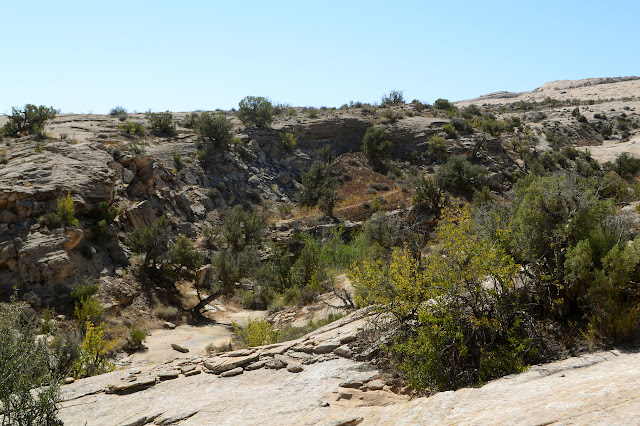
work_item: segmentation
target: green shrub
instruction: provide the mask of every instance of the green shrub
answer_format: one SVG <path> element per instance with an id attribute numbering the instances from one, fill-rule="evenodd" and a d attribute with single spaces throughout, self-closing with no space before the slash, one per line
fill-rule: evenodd
<path id="1" fill-rule="evenodd" d="M 69 192 L 68 195 L 57 201 L 57 214 L 65 225 L 76 226 L 78 225 L 79 221 L 75 218 L 74 201 Z"/>
<path id="2" fill-rule="evenodd" d="M 522 371 L 532 355 L 532 330 L 528 327 L 526 311 L 515 301 L 513 279 L 519 268 L 500 246 L 476 234 L 473 229 L 470 213 L 465 210 L 452 210 L 446 213 L 435 229 L 439 245 L 420 262 L 407 248 L 394 250 L 389 267 L 385 269 L 377 262 L 363 262 L 350 271 L 349 276 L 357 290 L 356 301 L 359 305 L 373 305 L 374 309 L 391 314 L 401 325 L 403 331 L 391 346 L 398 355 L 411 385 L 417 388 L 445 390 L 478 384 L 502 375 Z M 492 289 L 482 284 L 488 276 L 493 278 L 495 284 Z"/>
<path id="3" fill-rule="evenodd" d="M 388 94 L 384 95 L 381 100 L 381 104 L 385 106 L 393 106 L 405 104 L 405 100 L 403 95 L 403 91 L 399 90 L 393 90 Z"/>
<path id="4" fill-rule="evenodd" d="M 115 367 L 107 358 L 109 352 L 115 347 L 116 342 L 108 340 L 107 336 L 108 330 L 104 329 L 103 324 L 95 325 L 90 321 L 85 322 L 85 337 L 81 346 L 79 358 L 74 367 L 75 373 L 75 377 L 80 378 L 92 376 L 115 370 Z"/>
<path id="5" fill-rule="evenodd" d="M 261 284 L 275 289 L 277 292 L 281 292 L 290 287 L 291 287 L 291 263 L 288 249 L 286 247 L 279 245 L 274 245 L 271 251 L 271 255 L 268 259 L 258 270 L 256 274 L 256 277 Z"/>
<path id="6" fill-rule="evenodd" d="M 456 131 L 463 135 L 472 134 L 474 130 L 473 126 L 470 122 L 465 119 L 457 118 L 453 118 L 450 120 L 450 124 L 454 127 Z"/>
<path id="7" fill-rule="evenodd" d="M 291 279 L 293 285 L 301 288 L 311 284 L 314 280 L 323 281 L 327 278 L 326 266 L 321 257 L 321 248 L 318 242 L 308 235 L 304 240 L 305 245 L 296 261 L 293 265 L 291 271 Z"/>
<path id="8" fill-rule="evenodd" d="M 298 139 L 293 132 L 286 132 L 281 138 L 283 145 L 287 151 L 291 152 L 295 149 Z"/>
<path id="9" fill-rule="evenodd" d="M 82 325 L 88 321 L 92 323 L 96 323 L 100 321 L 104 313 L 104 307 L 95 296 L 81 298 L 78 302 L 75 303 L 74 311 L 74 315 Z"/>
<path id="10" fill-rule="evenodd" d="M 217 153 L 228 150 L 233 138 L 232 129 L 232 123 L 227 119 L 223 113 L 218 113 L 202 112 L 199 116 L 194 125 L 194 129 L 200 142 L 204 145 L 205 155 L 208 162 L 214 159 Z"/>
<path id="11" fill-rule="evenodd" d="M 181 122 L 181 125 L 186 128 L 194 128 L 200 116 L 200 112 L 190 112 L 184 116 Z"/>
<path id="12" fill-rule="evenodd" d="M 435 163 L 440 163 L 446 160 L 447 154 L 447 144 L 446 139 L 439 136 L 432 136 L 429 140 L 427 146 L 427 151 L 428 155 L 432 158 Z"/>
<path id="13" fill-rule="evenodd" d="M 169 111 L 156 113 L 150 111 L 146 113 L 146 117 L 149 122 L 150 129 L 153 134 L 157 136 L 166 137 L 173 137 L 177 135 L 176 126 L 173 118 L 173 114 Z"/>
<path id="14" fill-rule="evenodd" d="M 160 305 L 155 308 L 155 315 L 160 318 L 166 321 L 170 321 L 175 320 L 178 316 L 179 311 L 177 307 L 164 305 Z"/>
<path id="15" fill-rule="evenodd" d="M 241 326 L 233 321 L 231 324 L 236 335 L 236 340 L 242 347 L 252 347 L 270 344 L 277 342 L 277 332 L 269 322 L 260 318 L 249 319 L 248 317 L 246 326 Z"/>
<path id="16" fill-rule="evenodd" d="M 285 219 L 291 216 L 292 210 L 293 210 L 293 206 L 292 205 L 287 203 L 282 203 L 284 204 L 279 204 L 277 208 L 281 219 Z"/>
<path id="17" fill-rule="evenodd" d="M 9 121 L 2 127 L 2 132 L 5 136 L 16 137 L 26 134 L 37 134 L 44 135 L 44 130 L 48 121 L 53 120 L 59 111 L 53 108 L 42 105 L 38 107 L 31 104 L 26 104 L 23 109 L 12 107 L 12 114 L 8 117 Z"/>
<path id="18" fill-rule="evenodd" d="M 46 339 L 35 340 L 36 325 L 28 320 L 27 313 L 29 306 L 12 298 L 10 303 L 0 305 L 0 383 L 0 415 L 6 425 L 63 425 L 57 417 L 61 372 L 55 368 L 48 368 L 53 357 Z"/>
<path id="19" fill-rule="evenodd" d="M 92 228 L 93 236 L 95 240 L 101 243 L 108 243 L 112 241 L 114 237 L 111 231 L 110 225 L 112 224 L 117 216 L 120 212 L 120 208 L 109 207 L 108 203 L 104 201 L 101 201 L 93 212 L 93 216 L 97 223 Z"/>
<path id="20" fill-rule="evenodd" d="M 436 173 L 435 178 L 438 187 L 455 195 L 468 197 L 472 196 L 474 190 L 480 190 L 487 182 L 487 169 L 479 165 L 472 165 L 464 156 L 453 156 L 444 164 L 439 167 Z"/>
<path id="21" fill-rule="evenodd" d="M 61 217 L 55 212 L 48 212 L 41 216 L 40 216 L 38 220 L 40 224 L 45 226 L 50 229 L 54 229 L 62 227 L 64 224 Z"/>
<path id="22" fill-rule="evenodd" d="M 335 192 L 337 183 L 336 179 L 332 176 L 332 166 L 328 164 L 317 161 L 311 165 L 308 171 L 302 173 L 302 188 L 300 194 L 300 203 L 304 206 L 317 206 L 322 200 L 329 204 L 335 199 Z"/>
<path id="23" fill-rule="evenodd" d="M 455 128 L 452 124 L 449 123 L 444 125 L 442 129 L 446 134 L 447 135 L 447 139 L 455 139 L 459 136 Z"/>
<path id="24" fill-rule="evenodd" d="M 447 111 L 450 110 L 455 110 L 456 108 L 453 104 L 448 101 L 447 99 L 440 98 L 435 101 L 433 105 L 435 109 Z"/>
<path id="25" fill-rule="evenodd" d="M 93 280 L 86 278 L 82 278 L 73 284 L 70 292 L 70 296 L 74 304 L 81 302 L 81 300 L 89 298 L 95 295 L 98 291 L 99 285 L 97 280 Z"/>
<path id="26" fill-rule="evenodd" d="M 120 106 L 116 106 L 110 110 L 109 115 L 114 117 L 127 114 L 127 110 L 124 107 Z"/>
<path id="27" fill-rule="evenodd" d="M 248 96 L 239 102 L 238 117 L 245 125 L 253 125 L 261 128 L 269 126 L 273 120 L 274 113 L 272 104 L 268 99 L 261 97 Z"/>
<path id="28" fill-rule="evenodd" d="M 136 350 L 142 347 L 142 343 L 146 340 L 147 332 L 137 327 L 132 327 L 130 330 L 129 336 L 127 340 L 127 346 L 132 349 Z"/>
<path id="29" fill-rule="evenodd" d="M 622 152 L 616 159 L 614 163 L 614 171 L 623 178 L 628 180 L 634 178 L 640 171 L 640 159 L 632 157 L 628 152 Z"/>
<path id="30" fill-rule="evenodd" d="M 123 123 L 118 125 L 119 131 L 131 136 L 143 136 L 146 132 L 145 127 L 140 123 L 129 120 L 129 121 Z"/>
<path id="31" fill-rule="evenodd" d="M 190 280 L 194 278 L 196 273 L 202 264 L 202 257 L 194 248 L 191 242 L 183 235 L 179 235 L 175 242 L 171 248 L 169 258 L 170 265 L 169 268 L 172 272 L 171 275 L 185 279 Z"/>
<path id="32" fill-rule="evenodd" d="M 391 149 L 391 142 L 386 139 L 386 133 L 384 128 L 371 126 L 367 129 L 362 141 L 362 149 L 374 169 L 383 173 L 386 170 L 388 157 Z"/>
<path id="33" fill-rule="evenodd" d="M 317 108 L 313 107 L 308 107 L 307 110 L 307 117 L 311 119 L 314 119 L 319 117 L 319 111 Z"/>
<path id="34" fill-rule="evenodd" d="M 262 242 L 265 230 L 267 214 L 265 210 L 261 211 L 251 208 L 245 210 L 241 206 L 237 206 L 225 215 L 220 231 L 225 241 L 235 253 L 239 253 L 247 246 L 259 246 Z"/>

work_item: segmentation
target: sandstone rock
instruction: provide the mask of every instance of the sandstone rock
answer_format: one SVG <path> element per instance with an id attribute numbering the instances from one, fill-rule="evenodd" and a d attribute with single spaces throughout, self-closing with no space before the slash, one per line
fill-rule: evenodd
<path id="1" fill-rule="evenodd" d="M 110 384 L 105 391 L 108 393 L 127 393 L 140 391 L 145 389 L 156 384 L 156 376 L 151 377 L 151 376 L 128 381 L 122 381 Z"/>
<path id="2" fill-rule="evenodd" d="M 369 390 L 381 390 L 383 389 L 385 384 L 380 380 L 374 380 L 366 384 L 366 388 Z"/>
<path id="3" fill-rule="evenodd" d="M 154 224 L 156 220 L 156 213 L 148 199 L 137 203 L 120 214 L 120 220 L 125 226 L 129 230 L 143 229 Z"/>
<path id="4" fill-rule="evenodd" d="M 179 352 L 184 353 L 188 353 L 189 351 L 189 349 L 179 344 L 172 343 L 171 345 L 173 349 Z"/>
<path id="5" fill-rule="evenodd" d="M 242 374 L 244 370 L 243 369 L 242 367 L 238 367 L 221 373 L 220 376 L 223 377 L 229 377 L 236 376 Z"/>
<path id="6" fill-rule="evenodd" d="M 207 360 L 204 361 L 204 366 L 211 371 L 217 374 L 240 367 L 247 365 L 259 360 L 259 354 L 255 353 L 247 356 L 231 357 L 218 357 Z"/>
<path id="7" fill-rule="evenodd" d="M 188 365 L 180 367 L 180 372 L 185 375 L 189 372 L 193 371 L 196 369 L 196 365 Z"/>
<path id="8" fill-rule="evenodd" d="M 201 373 L 202 371 L 199 369 L 192 369 L 194 370 L 190 370 L 182 374 L 187 377 L 197 375 Z"/>
<path id="9" fill-rule="evenodd" d="M 177 370 L 167 370 L 163 371 L 160 371 L 157 375 L 157 376 L 160 381 L 169 380 L 175 379 L 179 377 L 179 371 Z"/>
<path id="10" fill-rule="evenodd" d="M 63 383 L 66 384 L 70 384 L 75 382 L 75 378 L 71 377 L 68 377 L 64 379 Z"/>
<path id="11" fill-rule="evenodd" d="M 264 367 L 267 361 L 268 360 L 261 360 L 250 364 L 245 367 L 245 370 L 249 371 L 254 370 L 256 370 Z"/>
<path id="12" fill-rule="evenodd" d="M 287 366 L 287 364 L 283 361 L 279 359 L 277 359 L 267 360 L 264 366 L 268 369 L 281 369 Z"/>
<path id="13" fill-rule="evenodd" d="M 336 354 L 337 355 L 346 358 L 350 358 L 354 355 L 353 354 L 352 350 L 346 345 L 344 345 L 337 348 L 332 352 Z"/>
<path id="14" fill-rule="evenodd" d="M 326 354 L 331 352 L 341 346 L 339 342 L 333 341 L 325 341 L 327 342 L 322 342 L 313 348 L 313 353 L 318 354 Z"/>
<path id="15" fill-rule="evenodd" d="M 164 322 L 163 325 L 164 328 L 173 330 L 174 328 L 175 330 L 176 326 L 174 323 L 168 322 Z"/>
<path id="16" fill-rule="evenodd" d="M 302 371 L 303 371 L 303 367 L 300 363 L 293 361 L 295 362 L 290 362 L 287 366 L 287 371 L 291 372 L 292 373 L 298 373 Z"/>

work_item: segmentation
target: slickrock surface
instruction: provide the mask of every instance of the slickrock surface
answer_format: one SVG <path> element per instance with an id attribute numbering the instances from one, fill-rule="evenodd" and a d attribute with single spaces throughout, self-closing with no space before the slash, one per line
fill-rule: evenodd
<path id="1" fill-rule="evenodd" d="M 363 311 L 359 311 L 294 341 L 202 357 L 194 355 L 169 361 L 155 366 L 123 370 L 74 382 L 63 386 L 60 416 L 68 425 L 141 425 L 145 424 L 218 425 L 248 425 L 385 424 L 389 425 L 442 424 L 585 424 L 630 424 L 640 421 L 640 354 L 636 351 L 607 351 L 534 367 L 522 374 L 499 379 L 479 388 L 439 393 L 430 397 L 411 399 L 385 381 L 385 376 L 365 363 L 338 356 L 335 352 L 318 354 L 314 349 L 332 342 L 350 342 L 366 325 Z M 283 368 L 267 368 L 269 363 L 279 363 Z"/>

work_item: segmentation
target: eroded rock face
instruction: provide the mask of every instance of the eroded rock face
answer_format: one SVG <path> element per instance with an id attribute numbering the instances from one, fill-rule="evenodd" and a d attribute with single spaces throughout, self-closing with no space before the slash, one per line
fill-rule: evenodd
<path id="1" fill-rule="evenodd" d="M 115 172 L 107 165 L 111 158 L 110 154 L 99 149 L 78 145 L 70 145 L 66 143 L 49 142 L 43 145 L 41 152 L 37 152 L 34 147 L 28 144 L 12 149 L 6 165 L 0 169 L 0 215 L 4 222 L 11 223 L 38 216 L 57 207 L 57 200 L 69 193 L 73 196 L 76 212 L 85 213 L 92 209 L 101 201 L 111 202 L 115 194 Z"/>

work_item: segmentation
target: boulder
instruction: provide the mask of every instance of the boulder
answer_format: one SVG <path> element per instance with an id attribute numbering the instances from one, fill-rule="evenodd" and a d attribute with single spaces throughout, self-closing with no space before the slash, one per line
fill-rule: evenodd
<path id="1" fill-rule="evenodd" d="M 236 368 L 223 372 L 219 375 L 222 377 L 229 377 L 236 376 L 242 374 L 244 370 L 243 369 L 242 367 L 236 367 Z"/>
<path id="2" fill-rule="evenodd" d="M 179 352 L 184 353 L 188 353 L 189 351 L 189 349 L 179 344 L 172 343 L 171 346 L 173 349 Z"/>

